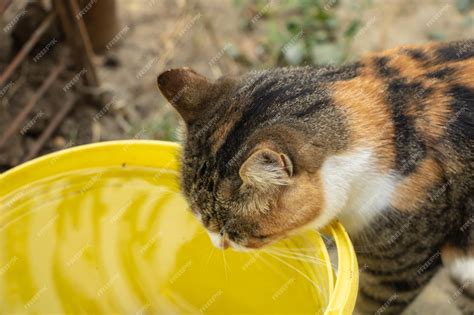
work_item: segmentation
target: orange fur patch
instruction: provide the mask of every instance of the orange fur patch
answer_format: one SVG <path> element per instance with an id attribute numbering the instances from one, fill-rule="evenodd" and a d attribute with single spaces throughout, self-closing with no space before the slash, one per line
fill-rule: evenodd
<path id="1" fill-rule="evenodd" d="M 474 257 L 474 248 L 469 248 L 463 249 L 456 246 L 450 243 L 448 243 L 443 246 L 441 250 L 442 259 L 444 264 L 449 264 L 460 258 L 465 257 Z"/>
<path id="2" fill-rule="evenodd" d="M 361 75 L 349 81 L 341 81 L 334 83 L 332 87 L 334 91 L 332 95 L 336 105 L 341 111 L 347 115 L 347 121 L 349 130 L 350 142 L 354 147 L 364 147 L 368 146 L 374 149 L 374 153 L 380 162 L 380 171 L 387 171 L 391 169 L 394 163 L 395 155 L 393 148 L 394 127 L 388 107 L 385 103 L 384 98 L 384 86 L 382 81 L 373 73 L 373 69 L 364 69 Z"/>
<path id="3" fill-rule="evenodd" d="M 419 205 L 425 202 L 430 198 L 429 191 L 435 183 L 440 182 L 442 170 L 436 161 L 432 158 L 428 158 L 423 160 L 415 172 L 409 176 L 404 178 L 397 186 L 391 203 L 393 207 L 401 211 L 414 211 L 418 210 Z M 431 198 L 436 198 L 436 193 L 443 193 L 442 189 L 447 189 L 443 185 Z"/>
<path id="4" fill-rule="evenodd" d="M 322 192 L 322 183 L 320 177 L 314 174 L 303 173 L 293 178 L 291 184 L 282 188 L 277 201 L 273 204 L 271 213 L 263 214 L 257 218 L 260 227 L 259 232 L 261 234 L 275 236 L 263 241 L 253 240 L 249 240 L 248 247 L 259 247 L 265 243 L 271 242 L 286 236 L 290 233 L 297 231 L 301 227 L 306 225 L 318 217 L 324 206 L 324 198 Z"/>

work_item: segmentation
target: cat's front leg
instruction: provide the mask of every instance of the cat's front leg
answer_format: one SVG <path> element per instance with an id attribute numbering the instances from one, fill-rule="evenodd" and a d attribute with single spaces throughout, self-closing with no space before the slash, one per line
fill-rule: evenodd
<path id="1" fill-rule="evenodd" d="M 416 247 L 411 250 L 409 249 L 403 250 L 397 249 L 392 252 L 389 251 L 385 252 L 359 254 L 359 261 L 361 270 L 359 292 L 356 311 L 360 314 L 401 314 L 407 307 L 417 296 L 437 271 L 441 263 L 441 255 L 439 251 L 435 249 L 431 251 L 421 250 L 423 255 L 414 255 L 412 251 L 416 251 Z"/>
<path id="2" fill-rule="evenodd" d="M 444 265 L 447 267 L 450 274 L 450 279 L 452 283 L 452 291 L 448 300 L 448 303 L 457 305 L 459 309 L 463 314 L 470 315 L 474 314 L 474 197 L 470 197 L 465 206 L 467 213 L 463 219 L 461 227 L 457 229 L 453 236 L 446 245 L 442 248 L 442 257 Z"/>
<path id="3" fill-rule="evenodd" d="M 469 254 L 463 253 L 460 249 L 449 246 L 443 250 L 443 260 L 449 271 L 451 284 L 450 287 L 450 294 L 447 302 L 450 304 L 456 305 L 462 314 L 469 315 L 474 315 L 474 254 Z"/>
<path id="4" fill-rule="evenodd" d="M 428 237 L 427 230 L 434 225 L 426 220 L 421 220 L 416 217 L 400 217 L 396 224 L 392 219 L 385 224 L 377 223 L 377 230 L 358 237 L 354 239 L 360 270 L 360 280 L 357 310 L 360 314 L 401 314 L 406 307 L 412 302 L 431 279 L 441 265 L 441 253 L 437 245 L 443 240 L 443 235 L 432 236 Z"/>

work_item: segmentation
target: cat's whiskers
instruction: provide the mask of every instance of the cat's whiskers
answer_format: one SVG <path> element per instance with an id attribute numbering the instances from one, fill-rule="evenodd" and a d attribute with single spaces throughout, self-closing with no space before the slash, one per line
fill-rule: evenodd
<path id="1" fill-rule="evenodd" d="M 224 269 L 226 280 L 229 280 L 228 275 L 228 270 L 227 259 L 226 261 L 224 250 L 220 250 L 222 254 L 223 262 Z"/>
<path id="2" fill-rule="evenodd" d="M 325 260 L 314 257 L 315 249 L 314 247 L 304 249 L 304 248 L 293 247 L 289 247 L 288 244 L 284 244 L 288 247 L 285 249 L 277 247 L 272 247 L 271 250 L 284 254 L 297 257 L 305 258 L 321 262 L 325 262 Z M 304 250 L 306 250 L 309 252 L 304 252 Z M 297 248 L 298 249 L 293 249 L 293 248 Z"/>
<path id="3" fill-rule="evenodd" d="M 213 246 L 211 250 L 205 265 L 206 266 L 208 265 L 211 258 L 214 253 L 214 252 L 216 248 Z"/>
<path id="4" fill-rule="evenodd" d="M 325 261 L 309 254 L 305 254 L 298 251 L 287 250 L 276 248 L 272 248 L 271 251 L 283 254 L 294 257 L 311 259 L 312 260 L 317 260 L 323 262 Z"/>
<path id="5" fill-rule="evenodd" d="M 259 253 L 258 257 L 261 261 L 273 271 L 279 275 L 283 278 L 287 278 L 287 275 L 286 275 L 279 269 L 275 267 L 275 265 L 268 261 L 265 255 L 268 255 L 269 257 L 273 257 L 268 253 L 263 250 Z"/>
<path id="6" fill-rule="evenodd" d="M 318 289 L 321 294 L 323 292 L 319 284 L 318 284 L 307 275 L 303 272 L 294 266 L 287 262 L 283 259 L 275 255 L 268 252 L 267 252 L 269 255 L 283 264 L 300 275 L 308 281 L 316 288 Z"/>
<path id="7" fill-rule="evenodd" d="M 273 249 L 288 250 L 286 251 L 297 253 L 303 253 L 307 254 L 314 253 L 315 251 L 315 247 L 299 247 L 297 246 L 287 247 L 287 249 L 282 249 L 284 248 L 273 246 L 275 247 L 270 247 Z"/>
<path id="8" fill-rule="evenodd" d="M 325 265 L 327 262 L 318 258 L 309 256 L 301 256 L 293 254 L 286 254 L 281 252 L 269 250 L 265 251 L 271 255 L 275 255 L 284 258 L 296 260 L 303 262 L 308 262 L 312 264 L 323 265 Z M 331 265 L 334 269 L 338 269 L 335 265 L 331 263 Z"/>

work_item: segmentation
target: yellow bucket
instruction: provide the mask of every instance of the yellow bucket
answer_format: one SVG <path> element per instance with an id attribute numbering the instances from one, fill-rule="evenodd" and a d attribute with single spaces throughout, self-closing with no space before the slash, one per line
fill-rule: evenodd
<path id="1" fill-rule="evenodd" d="M 157 141 L 118 141 L 81 146 L 48 155 L 26 163 L 0 175 L 0 314 L 253 314 L 352 314 L 358 285 L 358 268 L 354 252 L 347 234 L 339 223 L 334 223 L 325 230 L 324 234 L 333 239 L 337 247 L 338 261 L 337 272 L 333 267 L 321 235 L 312 230 L 261 250 L 247 252 L 221 251 L 213 247 L 204 230 L 189 212 L 186 204 L 179 192 L 177 167 L 180 148 L 176 144 Z"/>

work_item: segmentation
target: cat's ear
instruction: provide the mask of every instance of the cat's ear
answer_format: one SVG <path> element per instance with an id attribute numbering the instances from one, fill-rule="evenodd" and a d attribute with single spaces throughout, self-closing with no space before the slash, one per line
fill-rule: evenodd
<path id="1" fill-rule="evenodd" d="M 180 68 L 178 69 L 170 69 L 160 74 L 157 79 L 158 86 L 161 92 L 176 109 L 185 121 L 188 122 L 196 118 L 202 110 L 201 106 L 209 92 L 213 86 L 213 83 L 203 76 L 188 68 Z"/>
<path id="2" fill-rule="evenodd" d="M 293 165 L 290 158 L 285 154 L 276 152 L 270 149 L 260 149 L 252 154 L 240 167 L 239 174 L 243 182 L 259 188 L 266 188 L 278 186 L 287 185 L 290 183 L 293 172 Z"/>

